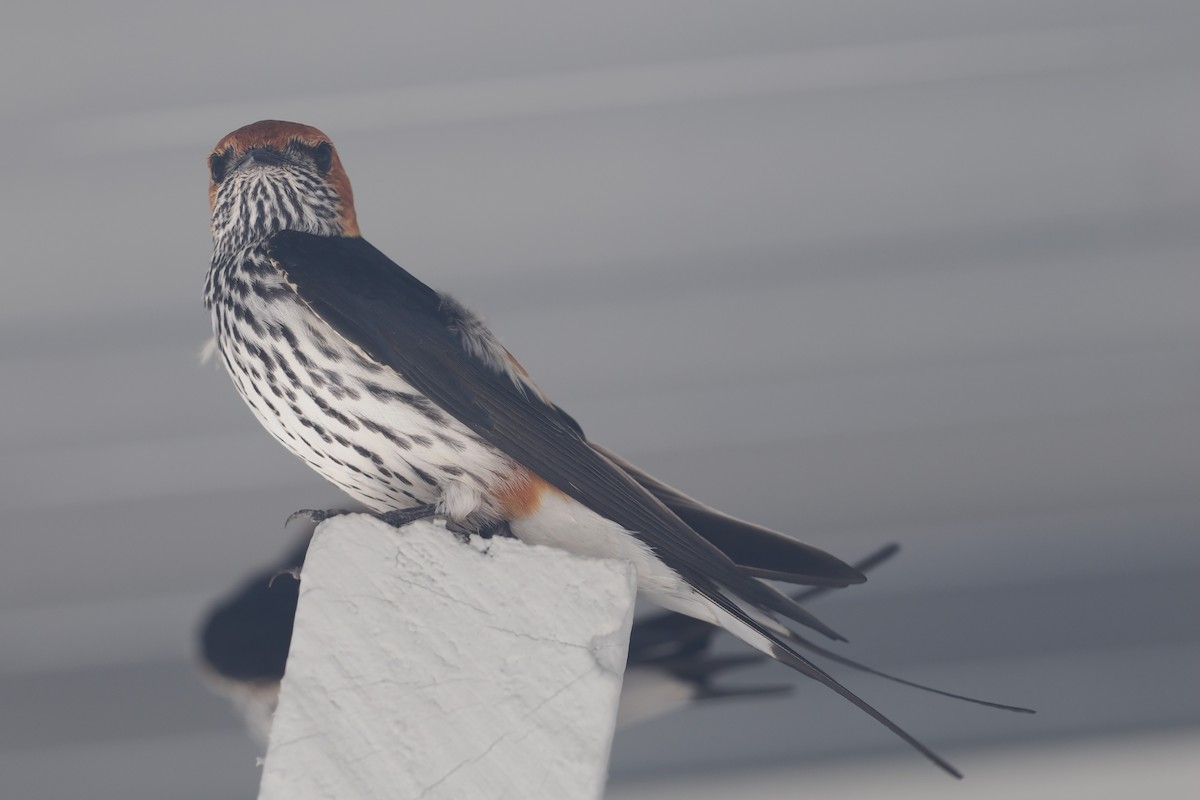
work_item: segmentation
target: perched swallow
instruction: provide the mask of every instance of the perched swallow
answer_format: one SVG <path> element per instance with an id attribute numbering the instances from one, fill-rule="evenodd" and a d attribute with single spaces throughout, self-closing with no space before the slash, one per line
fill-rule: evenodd
<path id="1" fill-rule="evenodd" d="M 210 686 L 233 701 L 257 741 L 266 742 L 288 656 L 299 593 L 299 577 L 312 533 L 310 529 L 275 563 L 255 572 L 219 600 L 203 619 L 199 633 L 200 659 Z M 762 654 L 719 656 L 711 654 L 712 641 L 718 627 L 668 611 L 634 620 L 617 718 L 618 729 L 679 711 L 694 704 L 719 699 L 772 696 L 792 692 L 792 684 L 728 686 L 716 683 L 716 679 L 730 671 L 764 661 Z M 864 573 L 895 554 L 898 548 L 890 544 L 853 565 Z M 831 589 L 822 586 L 792 596 L 807 601 Z"/>
<path id="2" fill-rule="evenodd" d="M 550 401 L 481 321 L 452 298 L 431 289 L 361 238 L 348 177 L 329 137 L 307 125 L 267 120 L 238 129 L 222 138 L 209 157 L 214 254 L 204 290 L 219 355 L 244 400 L 271 434 L 314 469 L 393 525 L 438 514 L 471 531 L 504 525 L 519 539 L 589 556 L 623 559 L 636 565 L 640 594 L 665 608 L 724 628 L 750 646 L 834 690 L 955 777 L 957 770 L 801 654 L 797 648 L 822 650 L 783 623 L 787 619 L 840 641 L 840 636 L 763 578 L 803 585 L 840 587 L 864 581 L 863 573 L 822 551 L 779 533 L 729 517 L 672 488 L 587 439 L 578 423 Z"/>

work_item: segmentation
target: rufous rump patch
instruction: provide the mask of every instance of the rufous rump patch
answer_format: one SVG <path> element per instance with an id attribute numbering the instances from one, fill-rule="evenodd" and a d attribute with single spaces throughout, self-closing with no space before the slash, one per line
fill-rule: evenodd
<path id="1" fill-rule="evenodd" d="M 519 474 L 505 482 L 495 493 L 495 498 L 507 519 L 522 519 L 530 516 L 538 510 L 546 493 L 559 491 L 536 475 L 526 470 L 522 470 Z"/>

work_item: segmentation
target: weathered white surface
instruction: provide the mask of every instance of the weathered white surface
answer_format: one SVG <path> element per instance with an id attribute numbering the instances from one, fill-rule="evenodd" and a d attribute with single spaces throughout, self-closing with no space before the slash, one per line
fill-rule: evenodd
<path id="1" fill-rule="evenodd" d="M 264 800 L 308 798 L 507 798 L 568 800 L 599 797 L 603 790 L 631 623 L 637 577 L 625 562 L 588 559 L 506 540 L 462 542 L 436 523 L 417 523 L 398 531 L 366 515 L 335 518 L 319 527 L 304 568 L 292 647 L 267 754 L 259 798 Z"/>

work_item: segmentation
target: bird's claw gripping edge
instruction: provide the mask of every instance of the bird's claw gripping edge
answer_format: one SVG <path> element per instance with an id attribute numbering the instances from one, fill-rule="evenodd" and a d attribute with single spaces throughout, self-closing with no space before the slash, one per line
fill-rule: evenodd
<path id="1" fill-rule="evenodd" d="M 399 528 L 419 520 L 439 516 L 436 506 L 432 504 L 427 504 L 405 509 L 398 509 L 384 512 L 357 511 L 345 509 L 303 509 L 293 512 L 285 522 L 285 528 L 298 518 L 305 518 L 317 523 L 333 518 L 349 514 L 362 513 L 376 518 L 395 528 Z"/>

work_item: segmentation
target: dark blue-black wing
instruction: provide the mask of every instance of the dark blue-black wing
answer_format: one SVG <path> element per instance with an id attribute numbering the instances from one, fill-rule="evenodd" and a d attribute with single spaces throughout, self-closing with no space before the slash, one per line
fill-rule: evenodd
<path id="1" fill-rule="evenodd" d="M 644 487 L 690 527 L 727 555 L 745 572 L 756 577 L 809 586 L 839 588 L 866 581 L 863 571 L 817 548 L 770 529 L 732 517 L 710 507 L 653 477 L 626 460 L 593 442 L 592 446 Z"/>
<path id="2" fill-rule="evenodd" d="M 534 393 L 522 390 L 509 376 L 468 352 L 442 297 L 361 238 L 321 237 L 289 231 L 275 235 L 269 252 L 303 301 L 339 334 L 379 363 L 390 367 L 437 406 L 512 459 L 578 502 L 634 533 L 695 588 L 715 601 L 729 592 L 836 638 L 841 638 L 779 591 L 743 573 L 728 556 L 693 530 L 633 478 L 588 443 L 573 420 Z M 851 580 L 862 580 L 861 574 L 842 564 Z"/>
<path id="3" fill-rule="evenodd" d="M 689 584 L 725 612 L 771 642 L 774 658 L 833 690 L 879 722 L 950 774 L 960 778 L 958 770 L 803 656 L 746 611 L 741 601 L 769 609 L 837 638 L 841 638 L 777 590 L 742 572 L 732 560 L 692 529 L 634 479 L 593 448 L 554 406 L 517 387 L 510 377 L 466 352 L 439 295 L 361 238 L 322 237 L 287 230 L 272 237 L 269 250 L 279 269 L 306 305 L 340 335 L 376 361 L 396 371 L 418 391 L 481 438 L 559 490 L 638 537 Z"/>

